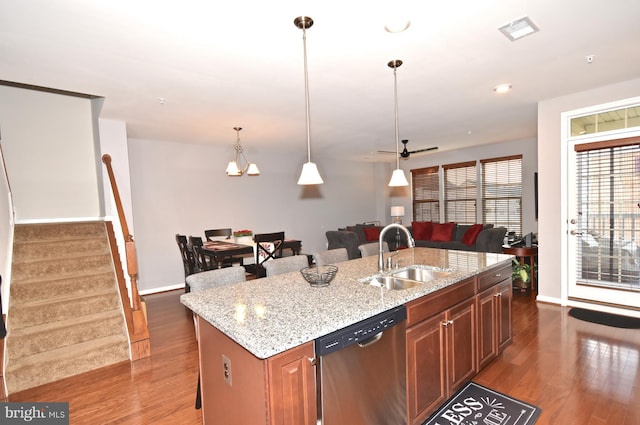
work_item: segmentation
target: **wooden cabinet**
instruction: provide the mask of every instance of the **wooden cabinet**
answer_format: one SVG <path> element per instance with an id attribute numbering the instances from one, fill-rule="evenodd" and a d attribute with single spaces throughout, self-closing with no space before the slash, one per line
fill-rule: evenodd
<path id="1" fill-rule="evenodd" d="M 512 319 L 511 314 L 512 292 L 512 283 L 510 275 L 510 269 L 489 273 L 489 275 L 502 279 L 478 294 L 477 299 L 477 310 L 478 314 L 477 321 L 477 358 L 478 370 L 480 370 L 500 354 L 506 345 L 510 343 L 512 338 Z"/>
<path id="2" fill-rule="evenodd" d="M 476 374 L 475 336 L 476 320 L 476 304 L 473 295 L 474 279 L 469 279 L 452 288 L 446 289 L 408 304 L 407 355 L 407 404 L 409 423 L 420 424 L 440 405 L 463 384 Z M 433 315 L 430 309 L 444 306 L 445 310 Z"/>
<path id="3" fill-rule="evenodd" d="M 203 420 L 203 425 L 226 423 L 290 425 L 315 425 L 317 420 L 315 382 L 315 367 L 311 362 L 314 358 L 313 341 L 266 359 L 257 358 L 210 324 L 199 317 L 198 323 Z"/>
<path id="4" fill-rule="evenodd" d="M 270 385 L 270 425 L 316 425 L 317 420 L 316 397 L 316 391 L 313 342 L 309 342 L 268 359 L 268 381 Z"/>

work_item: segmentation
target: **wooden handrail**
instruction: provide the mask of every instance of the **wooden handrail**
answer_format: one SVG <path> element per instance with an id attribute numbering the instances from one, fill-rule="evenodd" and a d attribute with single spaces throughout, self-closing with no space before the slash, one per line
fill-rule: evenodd
<path id="1" fill-rule="evenodd" d="M 107 154 L 103 154 L 102 160 L 106 167 L 115 202 L 119 220 L 125 243 L 125 251 L 127 270 L 131 284 L 131 300 L 130 305 L 124 306 L 125 310 L 130 308 L 133 329 L 129 329 L 130 338 L 132 347 L 132 353 L 133 361 L 150 355 L 149 335 L 147 324 L 146 312 L 138 290 L 137 283 L 138 269 L 135 242 L 129 231 L 127 223 L 111 163 L 111 156 Z M 123 298 L 128 300 L 123 293 Z"/>

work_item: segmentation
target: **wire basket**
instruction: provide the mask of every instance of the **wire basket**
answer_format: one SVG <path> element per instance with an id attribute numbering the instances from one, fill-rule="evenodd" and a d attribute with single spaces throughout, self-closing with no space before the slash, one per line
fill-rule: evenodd
<path id="1" fill-rule="evenodd" d="M 334 265 L 325 265 L 321 266 L 313 266 L 301 269 L 300 271 L 305 280 L 313 287 L 319 287 L 328 286 L 333 279 L 337 273 L 338 267 Z"/>

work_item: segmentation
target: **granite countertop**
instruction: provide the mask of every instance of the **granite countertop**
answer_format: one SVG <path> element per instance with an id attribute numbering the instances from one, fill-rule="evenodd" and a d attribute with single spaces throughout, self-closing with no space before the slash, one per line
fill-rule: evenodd
<path id="1" fill-rule="evenodd" d="M 263 278 L 182 295 L 181 302 L 195 313 L 228 336 L 257 357 L 264 359 L 423 296 L 486 270 L 503 262 L 510 263 L 512 256 L 500 254 L 460 251 L 426 248 L 414 248 L 401 251 L 396 257 L 401 267 L 418 264 L 453 270 L 451 274 L 445 278 L 405 290 L 391 290 L 362 283 L 361 278 L 377 274 L 377 256 L 366 257 L 337 264 L 339 270 L 331 285 L 324 287 L 311 287 L 298 272 Z"/>

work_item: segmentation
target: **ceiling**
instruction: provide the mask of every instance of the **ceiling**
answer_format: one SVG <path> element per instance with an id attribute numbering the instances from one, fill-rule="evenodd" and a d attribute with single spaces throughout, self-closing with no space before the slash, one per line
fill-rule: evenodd
<path id="1" fill-rule="evenodd" d="M 307 31 L 312 155 L 328 155 L 374 161 L 394 159 L 394 155 L 378 155 L 377 150 L 395 150 L 393 72 L 386 64 L 394 58 L 405 62 L 397 71 L 400 139 L 410 139 L 409 150 L 437 146 L 442 150 L 537 137 L 537 101 L 640 77 L 640 2 L 636 0 L 528 0 L 462 0 L 445 2 L 352 0 L 215 1 L 101 0 L 0 0 L 0 80 L 15 82 L 105 97 L 101 117 L 125 121 L 129 138 L 208 144 L 232 145 L 236 137 L 234 126 L 244 127 L 240 137 L 248 157 L 272 150 L 306 151 L 302 30 L 292 24 L 296 16 L 309 15 L 316 23 Z M 525 15 L 541 30 L 512 43 L 497 28 Z M 409 17 L 412 25 L 402 33 L 386 33 L 383 25 L 395 15 Z M 513 91 L 499 96 L 491 90 L 499 83 L 512 83 Z"/>

